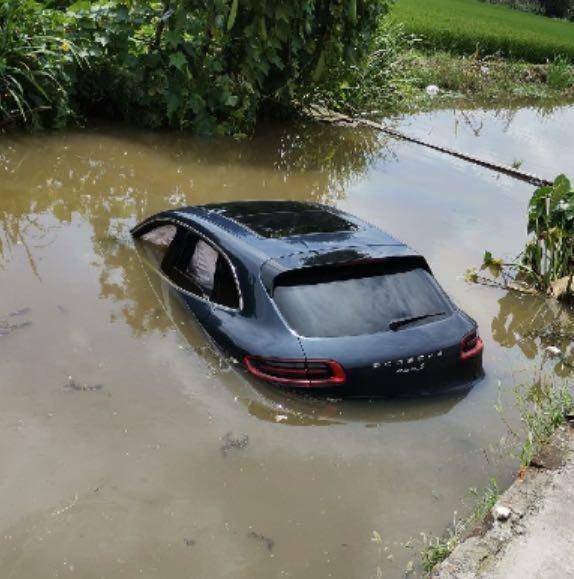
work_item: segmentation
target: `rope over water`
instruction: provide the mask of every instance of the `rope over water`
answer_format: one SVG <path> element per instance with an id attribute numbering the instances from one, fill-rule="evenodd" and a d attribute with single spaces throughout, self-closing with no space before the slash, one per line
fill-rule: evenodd
<path id="1" fill-rule="evenodd" d="M 375 121 L 361 117 L 355 118 L 314 105 L 308 109 L 310 114 L 316 120 L 323 122 L 342 125 L 357 126 L 363 126 L 375 129 L 392 137 L 417 144 L 452 156 L 509 176 L 529 183 L 536 186 L 544 186 L 553 185 L 552 181 L 540 177 L 534 174 L 528 173 L 511 166 L 486 160 L 446 147 L 438 145 L 432 143 L 416 137 L 410 136 Z"/>

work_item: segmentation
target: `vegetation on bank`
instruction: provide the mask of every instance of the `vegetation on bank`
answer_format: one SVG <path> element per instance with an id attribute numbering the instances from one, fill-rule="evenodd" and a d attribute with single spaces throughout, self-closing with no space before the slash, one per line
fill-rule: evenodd
<path id="1" fill-rule="evenodd" d="M 543 63 L 561 55 L 574 61 L 574 23 L 553 19 L 475 0 L 397 0 L 391 15 L 392 20 L 403 25 L 408 33 L 420 38 L 425 49 L 439 49 L 459 54 L 471 55 L 477 53 L 484 55 L 500 54 L 506 57 L 537 63 Z"/>
<path id="2" fill-rule="evenodd" d="M 573 408 L 574 401 L 572 393 L 567 387 L 557 387 L 540 373 L 536 380 L 531 384 L 517 386 L 516 393 L 517 406 L 519 410 L 524 431 L 523 441 L 519 453 L 522 468 L 529 466 L 540 453 L 558 427 L 565 422 L 565 417 Z"/>
<path id="3" fill-rule="evenodd" d="M 60 126 L 78 115 L 102 115 L 152 127 L 190 128 L 198 132 L 223 132 L 235 134 L 251 130 L 257 117 L 277 107 L 291 107 L 319 86 L 342 83 L 350 66 L 359 66 L 370 47 L 373 35 L 386 8 L 386 0 L 293 0 L 289 2 L 278 0 L 142 0 L 135 2 L 124 0 L 78 1 L 71 5 L 67 1 L 0 0 L 0 125 Z"/>
<path id="4" fill-rule="evenodd" d="M 421 553 L 421 562 L 423 570 L 430 574 L 435 566 L 447 558 L 464 537 L 469 534 L 476 525 L 481 523 L 488 516 L 495 504 L 500 494 L 499 488 L 495 479 L 491 478 L 486 488 L 481 491 L 477 489 L 470 489 L 469 494 L 473 497 L 474 503 L 472 510 L 466 518 L 457 519 L 455 512 L 454 520 L 443 536 L 424 536 L 424 547 Z"/>
<path id="5" fill-rule="evenodd" d="M 485 252 L 482 270 L 488 272 L 489 278 L 473 270 L 467 271 L 467 280 L 525 291 L 532 289 L 566 301 L 574 298 L 574 189 L 566 176 L 560 174 L 552 185 L 539 187 L 533 194 L 529 202 L 527 231 L 528 237 L 524 250 L 515 260 L 505 263 L 502 259 L 493 257 L 490 251 Z"/>
<path id="6" fill-rule="evenodd" d="M 489 54 L 473 43 L 470 57 L 440 50 L 442 35 L 413 38 L 397 20 L 412 8 L 407 0 L 398 0 L 390 16 L 386 16 L 388 0 L 342 0 L 338 2 L 303 0 L 286 3 L 275 0 L 219 0 L 191 4 L 182 0 L 145 0 L 136 3 L 125 0 L 69 1 L 0 0 L 0 129 L 18 127 L 59 127 L 95 116 L 121 120 L 140 125 L 192 130 L 203 133 L 245 134 L 252 131 L 257 119 L 268 115 L 293 115 L 310 101 L 351 114 L 404 111 L 474 102 L 496 102 L 505 106 L 521 99 L 554 100 L 574 97 L 574 67 L 566 55 L 553 58 L 554 46 L 540 45 L 550 63 L 534 64 Z M 459 9 L 454 20 L 447 22 L 451 34 L 464 39 L 467 29 L 455 20 L 469 15 Z M 480 9 L 502 10 L 521 17 L 521 12 L 477 2 Z M 432 2 L 457 2 L 473 6 L 476 0 L 428 0 Z M 437 85 L 439 95 L 427 96 L 426 86 Z M 574 31 L 574 24 L 549 21 L 549 25 L 567 25 Z M 432 25 L 442 26 L 439 12 Z M 418 16 L 431 14 L 425 7 Z M 526 14 L 544 22 L 550 19 Z M 457 43 L 447 45 L 455 51 Z M 574 32 L 569 35 L 574 46 Z"/>

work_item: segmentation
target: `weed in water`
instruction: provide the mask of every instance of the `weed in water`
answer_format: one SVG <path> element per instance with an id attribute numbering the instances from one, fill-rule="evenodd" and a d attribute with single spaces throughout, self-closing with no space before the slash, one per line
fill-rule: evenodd
<path id="1" fill-rule="evenodd" d="M 529 203 L 527 232 L 529 236 L 525 249 L 515 261 L 508 263 L 494 257 L 489 250 L 485 252 L 481 270 L 488 270 L 494 280 L 491 285 L 501 285 L 495 281 L 502 277 L 502 285 L 506 287 L 517 287 L 515 281 L 522 285 L 523 289 L 533 288 L 539 291 L 550 294 L 557 298 L 567 300 L 574 295 L 574 190 L 565 175 L 559 175 L 552 185 L 539 187 L 534 193 Z M 466 280 L 484 282 L 485 280 L 471 269 L 466 275 Z"/>

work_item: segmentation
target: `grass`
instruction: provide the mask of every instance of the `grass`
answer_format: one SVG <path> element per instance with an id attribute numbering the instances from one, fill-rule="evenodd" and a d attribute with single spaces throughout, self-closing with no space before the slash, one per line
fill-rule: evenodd
<path id="1" fill-rule="evenodd" d="M 452 524 L 444 535 L 440 537 L 431 537 L 425 536 L 425 547 L 421 553 L 422 566 L 425 572 L 430 573 L 434 568 L 438 564 L 448 557 L 461 540 L 465 534 L 469 532 L 477 523 L 481 523 L 488 515 L 494 506 L 500 494 L 499 488 L 494 478 L 491 478 L 488 485 L 482 492 L 475 488 L 469 489 L 469 494 L 474 497 L 474 506 L 470 514 L 466 519 L 456 520 L 456 513 Z"/>
<path id="2" fill-rule="evenodd" d="M 475 0 L 397 0 L 390 17 L 395 21 L 402 24 L 407 32 L 421 38 L 422 44 L 426 49 L 440 49 L 468 55 L 473 53 L 490 54 L 500 53 L 504 56 L 536 63 L 541 63 L 562 56 L 574 62 L 574 23 L 549 18 Z"/>
<path id="3" fill-rule="evenodd" d="M 451 106 L 493 103 L 503 106 L 511 106 L 527 101 L 534 104 L 556 102 L 574 98 L 574 66 L 559 59 L 548 64 L 534 64 L 521 61 L 514 61 L 498 57 L 459 56 L 443 51 L 424 52 L 418 49 L 410 49 L 401 55 L 399 64 L 396 68 L 405 80 L 398 85 L 402 97 L 395 100 L 401 105 L 411 110 L 432 108 L 438 106 Z M 425 91 L 427 85 L 437 85 L 440 90 L 438 96 L 430 98 Z"/>
<path id="4" fill-rule="evenodd" d="M 573 396 L 567 387 L 560 388 L 555 386 L 542 375 L 529 386 L 519 386 L 516 391 L 517 404 L 525 431 L 525 436 L 519 455 L 523 467 L 530 465 L 534 457 L 539 454 L 542 448 L 548 441 L 558 426 L 565 422 L 565 416 L 573 407 Z"/>

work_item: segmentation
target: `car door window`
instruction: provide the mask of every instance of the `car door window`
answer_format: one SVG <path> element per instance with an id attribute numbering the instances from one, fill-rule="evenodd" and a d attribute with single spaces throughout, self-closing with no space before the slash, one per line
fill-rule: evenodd
<path id="1" fill-rule="evenodd" d="M 163 224 L 152 229 L 141 236 L 140 239 L 153 255 L 159 262 L 164 258 L 170 245 L 174 239 L 177 232 L 177 227 L 172 224 Z"/>
<path id="2" fill-rule="evenodd" d="M 200 239 L 195 244 L 195 248 L 187 266 L 187 272 L 202 289 L 206 294 L 210 295 L 213 290 L 217 262 L 219 258 L 219 254 L 211 245 Z"/>
<path id="3" fill-rule="evenodd" d="M 189 231 L 183 243 L 184 247 L 174 266 L 173 280 L 184 289 L 216 304 L 235 309 L 240 309 L 240 295 L 235 277 L 228 259 L 210 243 Z"/>

